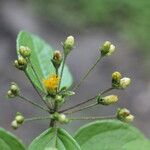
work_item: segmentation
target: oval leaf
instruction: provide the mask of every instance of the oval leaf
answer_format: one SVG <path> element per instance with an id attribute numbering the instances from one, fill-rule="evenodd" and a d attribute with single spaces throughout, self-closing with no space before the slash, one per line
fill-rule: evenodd
<path id="1" fill-rule="evenodd" d="M 55 149 L 60 150 L 81 150 L 79 146 L 75 140 L 64 130 L 59 128 L 57 131 L 57 136 L 54 129 L 52 128 L 51 128 L 49 129 L 44 132 L 38 137 L 34 140 L 33 141 L 29 147 L 28 150 L 51 150 Z"/>
<path id="2" fill-rule="evenodd" d="M 0 129 L 0 150 L 25 150 L 24 146 L 23 145 L 20 140 L 19 140 L 13 135 L 7 131 L 1 128 Z"/>
<path id="3" fill-rule="evenodd" d="M 127 124 L 123 123 L 119 121 L 111 120 L 104 120 L 102 121 L 97 121 L 84 126 L 80 129 L 79 130 L 75 136 L 75 140 L 78 142 L 81 147 L 82 150 L 120 150 L 126 144 L 131 141 L 138 140 L 145 140 L 145 137 L 135 128 Z"/>
<path id="4" fill-rule="evenodd" d="M 19 55 L 18 51 L 20 46 L 25 46 L 29 47 L 32 51 L 30 59 L 41 81 L 51 75 L 55 73 L 55 70 L 51 62 L 52 57 L 53 55 L 53 51 L 51 47 L 41 39 L 38 37 L 34 35 L 27 32 L 21 31 L 23 32 L 20 32 L 17 38 L 17 51 L 18 55 Z M 70 87 L 72 83 L 72 77 L 67 66 L 65 65 L 63 76 L 62 78 L 61 87 L 66 86 L 66 87 Z M 30 77 L 32 81 L 40 90 L 44 92 L 35 75 L 31 67 L 28 67 L 27 70 L 27 72 Z"/>

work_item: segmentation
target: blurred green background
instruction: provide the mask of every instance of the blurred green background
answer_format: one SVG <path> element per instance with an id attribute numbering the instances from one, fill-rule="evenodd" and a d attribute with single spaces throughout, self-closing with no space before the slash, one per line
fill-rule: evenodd
<path id="1" fill-rule="evenodd" d="M 146 0 L 118 0 L 94 0 L 90 1 L 84 0 L 60 0 L 62 1 L 56 0 L 29 0 L 33 2 L 33 9 L 38 12 L 41 17 L 49 22 L 54 23 L 59 27 L 63 26 L 65 28 L 80 30 L 84 30 L 85 27 L 100 27 L 106 30 L 114 31 L 121 33 L 127 40 L 132 40 L 132 44 L 145 55 L 150 55 L 149 50 L 150 44 L 149 40 L 150 36 L 149 32 L 150 24 L 150 1 Z"/>
<path id="2" fill-rule="evenodd" d="M 106 107 L 97 107 L 74 115 L 80 116 L 91 115 L 96 116 L 105 115 L 109 115 L 115 112 L 118 107 L 128 107 L 135 116 L 134 125 L 140 129 L 148 137 L 150 137 L 150 118 L 149 120 L 150 112 L 150 61 L 150 35 L 149 31 L 150 25 L 150 1 L 146 0 L 94 0 L 90 1 L 86 0 L 15 0 L 0 0 L 0 82 L 0 126 L 4 127 L 18 136 L 27 144 L 36 136 L 38 135 L 48 127 L 48 122 L 45 121 L 25 124 L 18 131 L 13 131 L 10 126 L 10 123 L 14 118 L 16 111 L 22 112 L 26 117 L 36 116 L 45 114 L 25 103 L 20 103 L 16 100 L 8 101 L 5 96 L 10 82 L 14 81 L 18 83 L 22 90 L 23 94 L 39 103 L 40 103 L 39 99 L 28 81 L 22 72 L 17 71 L 13 66 L 12 63 L 16 57 L 15 39 L 20 30 L 25 30 L 38 35 L 52 45 L 56 49 L 62 49 L 61 44 L 60 43 L 69 35 L 73 35 L 76 40 L 76 45 L 67 62 L 74 77 L 74 82 L 78 82 L 84 73 L 95 60 L 98 53 L 98 49 L 104 41 L 109 40 L 116 45 L 116 53 L 112 56 L 104 60 L 100 63 L 82 86 L 76 96 L 75 95 L 71 101 L 68 101 L 66 105 L 71 106 L 80 102 L 96 94 L 99 90 L 103 90 L 110 86 L 112 72 L 117 70 L 121 71 L 124 75 L 132 78 L 132 85 L 128 90 L 122 91 L 115 91 L 110 94 L 119 94 L 120 100 L 117 105 Z M 77 128 L 86 123 L 81 121 L 73 123 L 64 127 L 73 134 Z"/>

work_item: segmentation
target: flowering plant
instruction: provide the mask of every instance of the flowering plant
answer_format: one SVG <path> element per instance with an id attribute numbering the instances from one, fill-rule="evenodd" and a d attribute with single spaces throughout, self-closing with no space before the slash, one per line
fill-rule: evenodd
<path id="1" fill-rule="evenodd" d="M 76 105 L 63 109 L 61 108 L 67 102 L 66 100 L 71 98 L 77 90 L 100 61 L 114 53 L 116 48 L 111 42 L 107 41 L 99 48 L 97 60 L 88 70 L 78 83 L 73 88 L 69 88 L 72 84 L 72 77 L 66 64 L 67 59 L 74 47 L 75 41 L 73 36 L 69 36 L 62 44 L 63 52 L 57 50 L 53 51 L 49 45 L 35 35 L 23 31 L 19 33 L 17 40 L 17 50 L 18 58 L 14 62 L 15 67 L 25 73 L 39 97 L 43 103 L 43 106 L 37 103 L 24 96 L 20 88 L 16 83 L 12 82 L 7 93 L 8 98 L 13 99 L 17 97 L 42 110 L 47 112 L 48 116 L 40 116 L 29 118 L 25 117 L 21 112 L 17 112 L 15 118 L 10 125 L 15 129 L 17 129 L 22 125 L 29 121 L 42 120 L 48 120 L 49 124 L 49 128 L 37 138 L 31 142 L 27 150 L 82 150 L 115 150 L 119 149 L 126 150 L 136 149 L 145 144 L 144 150 L 150 146 L 149 141 L 135 128 L 128 124 L 133 121 L 134 117 L 127 108 L 118 108 L 115 114 L 111 116 L 84 116 L 76 118 L 72 117 L 73 113 L 80 111 L 99 105 L 109 106 L 118 102 L 118 96 L 113 94 L 107 94 L 115 90 L 124 90 L 130 85 L 131 79 L 127 77 L 122 77 L 121 73 L 117 71 L 113 72 L 111 77 L 112 81 L 109 88 L 86 100 Z M 4 129 L 0 129 L 0 137 L 4 142 L 0 142 L 0 149 L 5 150 L 9 147 L 13 150 L 23 150 L 25 149 L 22 143 L 17 140 L 17 138 L 8 133 Z M 67 124 L 79 120 L 98 120 L 82 127 L 81 127 L 73 137 L 66 132 L 61 126 L 63 124 Z"/>

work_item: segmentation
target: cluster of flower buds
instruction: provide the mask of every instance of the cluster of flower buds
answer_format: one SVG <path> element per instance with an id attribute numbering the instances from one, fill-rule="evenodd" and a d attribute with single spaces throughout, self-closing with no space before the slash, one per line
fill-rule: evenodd
<path id="1" fill-rule="evenodd" d="M 20 46 L 19 51 L 20 56 L 19 56 L 18 60 L 15 60 L 14 63 L 15 67 L 20 70 L 26 70 L 28 62 L 28 58 L 30 57 L 31 53 L 31 49 L 27 48 L 29 47 Z"/>
<path id="2" fill-rule="evenodd" d="M 53 120 L 60 122 L 58 123 L 64 124 L 69 123 L 69 119 L 65 116 L 67 115 L 60 113 L 62 114 L 60 114 L 56 112 L 53 114 L 52 115 L 52 119 L 55 119 Z"/>
<path id="3" fill-rule="evenodd" d="M 51 60 L 55 68 L 58 69 L 60 67 L 62 60 L 62 56 L 60 51 L 57 50 L 55 51 L 54 52 L 52 60 Z"/>
<path id="4" fill-rule="evenodd" d="M 19 51 L 20 55 L 25 58 L 29 58 L 31 54 L 31 49 L 29 47 L 21 46 L 20 45 Z"/>
<path id="5" fill-rule="evenodd" d="M 115 104 L 118 100 L 118 96 L 116 95 L 109 95 L 104 97 L 98 96 L 97 101 L 98 103 L 104 105 L 108 105 Z"/>
<path id="6" fill-rule="evenodd" d="M 15 67 L 20 70 L 26 70 L 27 66 L 27 60 L 21 56 L 17 59 L 19 60 L 15 60 L 14 63 Z"/>
<path id="7" fill-rule="evenodd" d="M 117 72 L 112 73 L 112 87 L 118 89 L 125 89 L 130 85 L 131 81 L 131 79 L 127 77 L 123 77 L 122 79 L 122 76 L 120 72 L 116 71 Z"/>
<path id="8" fill-rule="evenodd" d="M 118 117 L 116 118 L 124 122 L 128 123 L 133 121 L 134 120 L 134 116 L 132 115 L 128 109 L 124 108 L 119 108 L 117 111 L 116 117 Z"/>
<path id="9" fill-rule="evenodd" d="M 18 128 L 23 124 L 24 120 L 24 118 L 22 114 L 18 112 L 16 114 L 15 120 L 12 121 L 11 125 L 13 129 L 17 129 Z"/>
<path id="10" fill-rule="evenodd" d="M 74 46 L 74 37 L 72 36 L 68 36 L 64 43 L 63 44 L 64 55 L 66 56 L 70 53 Z"/>
<path id="11" fill-rule="evenodd" d="M 20 90 L 17 84 L 13 82 L 12 82 L 10 86 L 10 88 L 7 93 L 7 95 L 9 98 L 13 98 L 17 96 L 18 96 L 18 95 L 20 91 Z"/>
<path id="12" fill-rule="evenodd" d="M 108 56 L 112 55 L 115 51 L 115 46 L 113 44 L 112 45 L 110 41 L 106 41 L 103 45 L 101 49 L 100 47 L 101 55 L 102 56 Z"/>

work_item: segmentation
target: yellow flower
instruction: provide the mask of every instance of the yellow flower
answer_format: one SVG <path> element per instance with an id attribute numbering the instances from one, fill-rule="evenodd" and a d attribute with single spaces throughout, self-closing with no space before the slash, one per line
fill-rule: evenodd
<path id="1" fill-rule="evenodd" d="M 59 84 L 60 79 L 58 79 L 60 78 L 56 76 L 58 75 L 51 75 L 48 79 L 44 79 L 43 82 L 44 85 L 49 94 L 55 94 L 56 92 L 56 90 Z"/>

